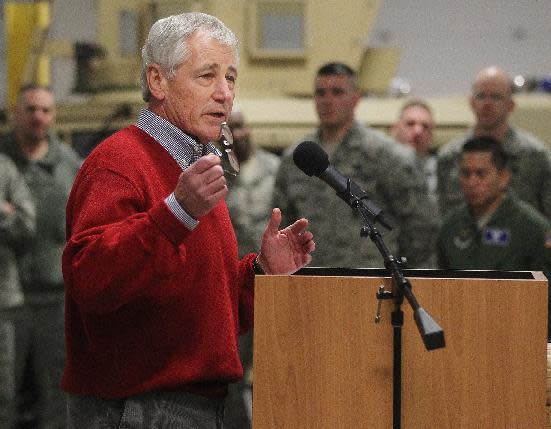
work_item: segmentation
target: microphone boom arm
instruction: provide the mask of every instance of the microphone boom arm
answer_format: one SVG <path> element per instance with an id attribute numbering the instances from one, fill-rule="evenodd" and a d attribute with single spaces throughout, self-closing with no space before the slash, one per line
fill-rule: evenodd
<path id="1" fill-rule="evenodd" d="M 383 218 L 383 211 L 376 204 L 371 201 L 366 193 L 352 182 L 350 178 L 347 178 L 346 190 L 343 192 L 337 192 L 337 195 L 351 207 L 360 211 L 365 219 L 366 215 L 372 223 L 378 222 L 388 230 L 392 230 L 392 227 Z"/>
<path id="2" fill-rule="evenodd" d="M 362 236 L 368 235 L 383 257 L 385 268 L 389 270 L 395 284 L 396 288 L 393 295 L 397 309 L 401 305 L 405 296 L 413 311 L 415 321 L 427 351 L 445 347 L 445 343 L 444 332 L 438 324 L 419 304 L 412 290 L 411 284 L 402 271 L 401 263 L 391 254 L 378 231 L 374 226 L 372 221 L 373 213 L 366 209 L 361 199 L 357 199 L 353 202 L 352 207 L 359 210 L 367 225 L 362 228 Z"/>

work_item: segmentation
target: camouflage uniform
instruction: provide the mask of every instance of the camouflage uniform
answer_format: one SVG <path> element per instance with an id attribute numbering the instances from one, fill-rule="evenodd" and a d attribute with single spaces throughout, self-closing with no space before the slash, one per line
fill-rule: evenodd
<path id="1" fill-rule="evenodd" d="M 437 204 L 437 178 L 436 174 L 437 160 L 437 155 L 430 153 L 432 154 L 427 155 L 424 157 L 417 157 L 417 162 L 419 166 L 420 171 L 422 171 L 426 182 L 429 196 L 434 203 Z"/>
<path id="2" fill-rule="evenodd" d="M 477 225 L 477 221 L 470 213 L 465 203 L 448 214 L 443 223 L 438 240 L 438 259 L 440 268 L 453 269 L 531 270 L 548 271 L 551 266 L 551 226 L 548 220 L 531 206 L 511 195 L 506 195 L 501 204 L 482 228 Z"/>
<path id="3" fill-rule="evenodd" d="M 520 199 L 529 203 L 547 217 L 551 219 L 551 153 L 545 144 L 532 135 L 520 129 L 510 128 L 503 142 L 503 146 L 510 159 L 510 167 L 512 175 L 508 190 Z M 442 147 L 438 155 L 437 177 L 438 195 L 441 212 L 444 215 L 454 208 L 460 206 L 463 200 L 463 196 L 458 176 L 459 162 L 464 143 L 474 135 L 472 129 L 462 138 L 456 140 Z"/>
<path id="4" fill-rule="evenodd" d="M 428 197 L 423 175 L 416 166 L 414 153 L 410 148 L 398 144 L 382 133 L 355 123 L 329 158 L 332 165 L 359 185 L 383 212 L 385 219 L 394 228 L 390 233 L 380 225 L 376 225 L 391 253 L 396 257 L 405 256 L 411 268 L 425 267 L 433 264 L 436 234 L 438 226 L 437 219 L 433 214 L 433 206 Z M 312 266 L 354 267 L 383 267 L 384 263 L 381 255 L 370 239 L 360 237 L 360 230 L 364 223 L 363 218 L 338 197 L 333 189 L 314 177 L 308 177 L 293 164 L 291 148 L 285 155 L 276 178 L 274 194 L 274 206 L 281 207 L 285 224 L 296 218 L 305 217 L 310 220 L 309 229 L 313 232 L 317 250 L 313 254 Z M 315 134 L 305 138 L 320 143 L 320 130 Z"/>
<path id="5" fill-rule="evenodd" d="M 277 156 L 260 148 L 256 148 L 250 159 L 241 165 L 241 170 L 237 177 L 229 176 L 228 181 L 229 190 L 226 201 L 237 237 L 240 257 L 251 252 L 258 252 L 261 239 L 265 227 L 271 215 L 271 209 L 272 195 L 275 177 L 280 162 Z"/>

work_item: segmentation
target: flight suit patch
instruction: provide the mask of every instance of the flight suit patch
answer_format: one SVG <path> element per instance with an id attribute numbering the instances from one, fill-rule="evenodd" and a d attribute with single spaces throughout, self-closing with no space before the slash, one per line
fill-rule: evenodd
<path id="1" fill-rule="evenodd" d="M 497 246 L 504 247 L 509 245 L 510 241 L 510 231 L 506 230 L 494 228 L 484 228 L 482 232 L 482 240 L 483 244 L 493 246 Z"/>
<path id="2" fill-rule="evenodd" d="M 473 239 L 471 232 L 467 229 L 463 229 L 453 238 L 453 242 L 456 247 L 461 250 L 464 250 L 471 246 Z"/>

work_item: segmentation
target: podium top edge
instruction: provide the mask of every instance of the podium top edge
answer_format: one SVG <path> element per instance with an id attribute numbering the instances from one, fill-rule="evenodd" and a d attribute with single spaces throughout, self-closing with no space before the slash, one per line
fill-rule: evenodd
<path id="1" fill-rule="evenodd" d="M 523 271 L 476 270 L 451 270 L 429 269 L 404 269 L 402 271 L 405 277 L 430 278 L 455 278 L 478 279 L 493 279 L 546 280 L 546 278 L 541 272 Z M 352 268 L 330 267 L 306 267 L 293 274 L 295 276 L 337 276 L 360 277 L 391 277 L 390 272 L 383 268 Z"/>

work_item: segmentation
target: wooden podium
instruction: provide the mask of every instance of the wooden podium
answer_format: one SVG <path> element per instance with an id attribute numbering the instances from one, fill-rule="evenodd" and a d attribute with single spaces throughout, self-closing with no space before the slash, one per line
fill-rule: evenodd
<path id="1" fill-rule="evenodd" d="M 383 270 L 306 269 L 293 276 L 257 276 L 255 296 L 253 429 L 392 428 L 393 329 L 390 322 L 390 314 L 394 307 L 393 300 L 378 301 L 375 295 L 380 284 L 392 290 L 392 281 Z M 429 270 L 404 270 L 420 304 L 445 331 L 446 348 L 430 351 L 425 349 L 408 303 L 404 300 L 403 309 L 401 424 L 403 428 L 544 428 L 546 424 L 547 280 L 540 272 L 449 272 Z M 382 320 L 377 325 L 374 321 L 377 306 L 380 301 Z"/>

